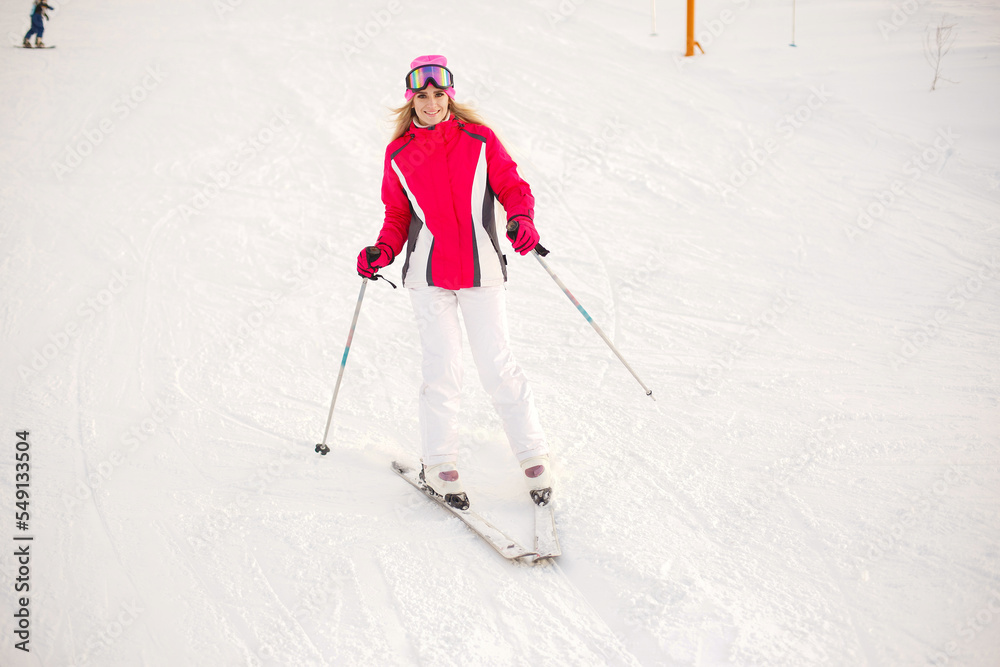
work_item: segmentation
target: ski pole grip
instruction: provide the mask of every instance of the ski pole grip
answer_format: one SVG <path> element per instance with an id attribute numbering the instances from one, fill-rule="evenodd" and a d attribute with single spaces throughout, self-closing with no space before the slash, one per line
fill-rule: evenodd
<path id="1" fill-rule="evenodd" d="M 519 227 L 519 223 L 517 219 L 513 219 L 507 222 L 507 236 L 511 241 L 515 240 L 517 231 Z M 548 255 L 550 252 L 539 243 L 535 245 L 534 249 L 540 256 L 544 257 Z"/>
<path id="2" fill-rule="evenodd" d="M 379 258 L 381 254 L 381 250 L 375 246 L 368 246 L 365 250 L 367 259 L 370 264 Z"/>

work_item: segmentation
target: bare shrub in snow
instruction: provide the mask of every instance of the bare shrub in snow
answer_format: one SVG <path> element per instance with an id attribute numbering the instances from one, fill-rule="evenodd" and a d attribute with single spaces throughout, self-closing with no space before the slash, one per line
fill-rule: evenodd
<path id="1" fill-rule="evenodd" d="M 925 43 L 925 57 L 934 71 L 934 76 L 930 90 L 934 91 L 940 80 L 956 83 L 941 76 L 941 66 L 943 58 L 952 49 L 956 36 L 954 31 L 955 25 L 946 23 L 946 18 L 942 17 L 940 24 L 933 27 L 928 25 Z"/>

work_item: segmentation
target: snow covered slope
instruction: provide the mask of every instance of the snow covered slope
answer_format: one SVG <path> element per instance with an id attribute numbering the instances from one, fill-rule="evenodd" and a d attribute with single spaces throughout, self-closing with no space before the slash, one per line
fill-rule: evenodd
<path id="1" fill-rule="evenodd" d="M 64 2 L 46 26 L 47 51 L 0 50 L 0 389 L 0 617 L 0 665 L 763 665 L 996 665 L 1000 654 L 1000 163 L 1000 9 L 985 0 L 798 2 L 794 48 L 789 0 L 711 0 L 698 2 L 699 39 L 707 54 L 683 60 L 683 1 L 657 2 L 657 36 L 650 36 L 650 3 L 603 0 L 296 2 L 242 0 Z M 557 466 L 561 560 L 544 566 L 512 565 L 390 472 L 392 458 L 416 458 L 419 351 L 408 298 L 381 282 L 369 285 L 325 457 L 315 455 L 359 287 L 353 260 L 382 224 L 379 190 L 388 107 L 399 104 L 406 64 L 424 53 L 445 53 L 454 67 L 459 98 L 474 103 L 497 128 L 538 196 L 537 222 L 553 266 L 658 397 L 651 402 L 533 259 L 510 255 L 509 311 L 514 348 L 533 383 Z M 469 368 L 461 465 L 479 510 L 527 541 L 530 505 L 497 420 Z M 922 42 L 943 17 L 957 35 L 934 93 Z M 17 430 L 28 436 L 28 530 L 15 525 Z M 9 2 L 0 23 L 11 44 L 20 43 L 30 3 Z M 14 648 L 23 596 L 28 596 L 30 654 Z M 30 534 L 29 591 L 18 591 L 18 549 Z"/>

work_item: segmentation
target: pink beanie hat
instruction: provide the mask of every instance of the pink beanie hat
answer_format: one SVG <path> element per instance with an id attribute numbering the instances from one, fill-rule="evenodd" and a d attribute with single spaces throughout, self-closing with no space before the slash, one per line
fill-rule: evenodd
<path id="1" fill-rule="evenodd" d="M 410 70 L 426 65 L 439 65 L 443 67 L 447 67 L 447 57 L 439 55 L 425 55 L 417 58 L 410 63 Z M 455 98 L 455 94 L 454 87 L 450 87 L 444 90 L 452 100 Z M 407 101 L 411 100 L 415 93 L 407 88 L 404 94 Z"/>

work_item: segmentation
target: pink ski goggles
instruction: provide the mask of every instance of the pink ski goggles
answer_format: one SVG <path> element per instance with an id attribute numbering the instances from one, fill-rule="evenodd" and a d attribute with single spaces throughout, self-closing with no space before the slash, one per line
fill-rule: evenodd
<path id="1" fill-rule="evenodd" d="M 447 90 L 454 86 L 454 78 L 452 73 L 445 67 L 441 65 L 423 65 L 413 69 L 406 75 L 405 80 L 406 90 L 415 92 L 422 90 L 432 83 L 438 88 Z"/>

